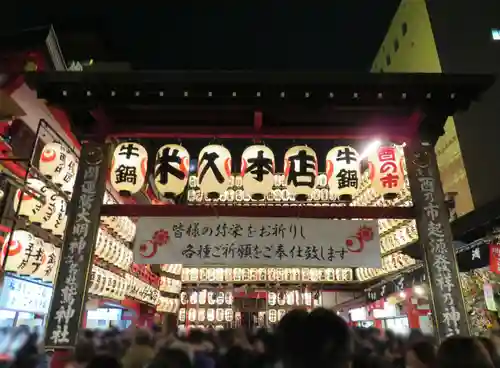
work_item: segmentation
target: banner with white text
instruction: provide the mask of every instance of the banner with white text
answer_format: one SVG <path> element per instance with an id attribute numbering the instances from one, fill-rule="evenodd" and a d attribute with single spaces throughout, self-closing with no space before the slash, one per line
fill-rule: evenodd
<path id="1" fill-rule="evenodd" d="M 138 222 L 134 248 L 134 262 L 141 264 L 151 264 L 178 263 L 187 266 L 215 265 L 244 266 L 278 266 L 364 267 L 377 268 L 381 267 L 380 241 L 377 220 L 351 220 L 279 218 L 217 217 L 141 217 Z"/>

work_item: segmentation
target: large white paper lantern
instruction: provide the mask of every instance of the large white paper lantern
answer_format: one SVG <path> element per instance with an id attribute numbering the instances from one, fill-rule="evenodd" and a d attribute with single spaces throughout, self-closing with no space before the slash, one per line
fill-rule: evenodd
<path id="1" fill-rule="evenodd" d="M 189 178 L 190 157 L 186 148 L 180 145 L 174 144 L 168 144 L 161 147 L 157 152 L 154 172 L 153 174 L 155 187 L 160 197 L 172 199 L 181 194 L 184 190 Z"/>
<path id="2" fill-rule="evenodd" d="M 40 190 L 45 198 L 45 203 L 42 207 L 40 211 L 33 215 L 29 217 L 30 221 L 37 224 L 41 224 L 45 223 L 49 221 L 54 217 L 56 217 L 56 205 L 55 201 L 56 197 L 56 193 L 54 190 L 50 189 L 46 186 L 43 186 Z"/>
<path id="3" fill-rule="evenodd" d="M 37 238 L 30 233 L 24 230 L 17 230 L 12 233 L 11 237 L 7 236 L 7 239 L 10 239 L 10 245 L 4 270 L 26 275 L 31 275 L 38 269 L 43 260 L 43 241 Z M 7 252 L 7 240 L 2 247 L 2 263 Z"/>
<path id="4" fill-rule="evenodd" d="M 24 192 L 18 189 L 15 194 L 13 202 L 13 207 L 14 211 L 17 211 L 20 200 L 21 203 L 18 214 L 20 216 L 31 218 L 41 217 L 40 213 L 44 204 L 36 198 L 29 192 Z M 43 196 L 42 190 L 46 187 L 42 181 L 33 178 L 29 178 L 26 184 L 27 188 L 33 189 Z"/>
<path id="5" fill-rule="evenodd" d="M 45 242 L 41 239 L 43 250 L 43 256 L 42 258 L 40 267 L 36 270 L 35 271 L 32 276 L 36 278 L 42 279 L 49 274 L 50 274 L 51 269 L 49 269 L 47 274 L 47 267 L 50 267 L 49 262 L 49 255 L 54 253 L 53 250 L 54 246 L 51 243 Z"/>
<path id="6" fill-rule="evenodd" d="M 67 164 L 68 149 L 64 146 L 60 144 L 55 142 L 47 143 L 42 150 L 39 162 L 39 169 L 42 174 L 50 179 L 54 179 L 60 176 Z"/>
<path id="7" fill-rule="evenodd" d="M 110 182 L 114 189 L 118 191 L 120 195 L 129 196 L 140 191 L 145 182 L 148 158 L 146 149 L 138 143 L 132 142 L 119 143 L 114 152 L 112 162 L 110 176 Z"/>
<path id="8" fill-rule="evenodd" d="M 62 236 L 64 233 L 66 221 L 66 203 L 65 199 L 59 196 L 55 196 L 52 202 L 54 206 L 54 213 L 48 220 L 41 223 L 41 227 L 53 233 L 58 236 Z"/>
<path id="9" fill-rule="evenodd" d="M 404 158 L 400 150 L 395 146 L 385 145 L 380 147 L 368 156 L 369 175 L 373 189 L 387 200 L 395 199 L 404 186 L 405 181 L 404 174 Z"/>
<path id="10" fill-rule="evenodd" d="M 338 196 L 340 200 L 351 202 L 353 196 L 358 190 L 361 178 L 359 156 L 356 150 L 349 146 L 338 146 L 329 151 L 326 158 L 326 173 L 330 190 L 330 191 Z"/>
<path id="11" fill-rule="evenodd" d="M 226 148 L 220 145 L 209 145 L 201 149 L 198 160 L 198 168 L 197 172 L 199 187 L 202 192 L 206 194 L 209 199 L 217 199 L 228 187 L 230 183 L 232 164 L 230 151 Z"/>
<path id="12" fill-rule="evenodd" d="M 305 200 L 312 192 L 314 188 L 316 177 L 318 174 L 318 163 L 316 154 L 313 149 L 307 146 L 294 146 L 286 151 L 284 159 L 284 164 L 285 184 L 288 190 L 299 200 Z"/>
<path id="13" fill-rule="evenodd" d="M 67 164 L 62 171 L 61 175 L 55 178 L 54 182 L 61 185 L 61 189 L 66 193 L 70 195 L 73 193 L 76 176 L 78 168 L 78 164 L 77 159 L 72 153 L 68 153 L 67 158 Z"/>
<path id="14" fill-rule="evenodd" d="M 274 154 L 270 148 L 264 145 L 252 145 L 244 150 L 241 159 L 241 174 L 245 193 L 250 195 L 254 200 L 261 200 L 265 198 L 267 194 L 271 191 L 274 184 L 275 160 Z"/>

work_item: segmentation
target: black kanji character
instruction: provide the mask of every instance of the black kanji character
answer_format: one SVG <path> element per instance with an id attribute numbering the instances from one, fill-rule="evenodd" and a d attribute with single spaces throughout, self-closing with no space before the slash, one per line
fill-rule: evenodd
<path id="1" fill-rule="evenodd" d="M 178 168 L 171 165 L 174 163 L 180 166 L 181 162 L 181 158 L 179 155 L 179 149 L 171 149 L 171 146 L 163 149 L 157 161 L 159 163 L 155 169 L 154 174 L 155 178 L 159 178 L 159 183 L 166 185 L 168 182 L 169 173 L 180 180 L 185 179 L 186 173 Z"/>
<path id="2" fill-rule="evenodd" d="M 342 260 L 344 259 L 346 251 L 344 248 L 339 249 L 341 250 L 336 251 L 336 254 L 338 254 Z"/>
<path id="3" fill-rule="evenodd" d="M 259 236 L 262 237 L 268 237 L 272 234 L 271 233 L 269 230 L 269 226 L 263 225 L 260 230 Z"/>
<path id="4" fill-rule="evenodd" d="M 130 183 L 134 185 L 136 184 L 137 180 L 137 176 L 136 167 L 132 166 L 127 166 L 122 164 L 117 167 L 115 171 L 115 180 L 117 184 L 124 183 Z"/>
<path id="5" fill-rule="evenodd" d="M 263 257 L 268 259 L 272 258 L 272 256 L 273 246 L 265 246 L 264 249 L 263 253 Z"/>
<path id="6" fill-rule="evenodd" d="M 271 230 L 272 236 L 279 237 L 282 239 L 286 238 L 285 237 L 285 233 L 286 229 L 283 224 L 274 224 Z"/>
<path id="7" fill-rule="evenodd" d="M 312 259 L 316 260 L 320 260 L 318 253 L 318 248 L 315 246 L 306 246 L 305 253 L 305 260 L 312 260 Z"/>
<path id="8" fill-rule="evenodd" d="M 337 175 L 336 174 L 338 188 L 340 189 L 352 187 L 353 188 L 358 188 L 358 178 L 357 171 L 355 170 L 351 170 L 341 169 Z"/>
<path id="9" fill-rule="evenodd" d="M 284 258 L 288 258 L 288 255 L 287 255 L 283 244 L 278 244 L 276 248 L 276 252 L 275 254 L 276 258 L 277 258 L 281 260 Z"/>
<path id="10" fill-rule="evenodd" d="M 295 155 L 288 157 L 289 167 L 289 172 L 287 180 L 287 185 L 292 184 L 297 187 L 302 186 L 307 186 L 313 189 L 315 182 L 316 172 L 315 174 L 316 167 L 315 156 L 307 154 L 306 150 L 301 150 Z M 297 180 L 300 176 L 303 180 Z"/>
<path id="11" fill-rule="evenodd" d="M 289 230 L 293 237 L 293 239 L 296 239 L 298 235 L 299 236 L 303 239 L 305 239 L 305 237 L 303 233 L 303 227 L 301 224 L 299 228 L 296 224 L 291 224 L 289 228 Z"/>
<path id="12" fill-rule="evenodd" d="M 212 252 L 212 246 L 208 244 L 202 246 L 202 258 L 211 258 Z"/>
<path id="13" fill-rule="evenodd" d="M 195 254 L 196 256 L 196 250 L 195 250 L 193 245 L 192 244 L 188 244 L 184 250 L 180 253 L 185 257 L 191 259 Z"/>
<path id="14" fill-rule="evenodd" d="M 226 223 L 225 222 L 221 224 L 218 224 L 216 228 L 215 235 L 217 237 L 226 237 L 227 235 L 228 227 Z"/>
<path id="15" fill-rule="evenodd" d="M 211 169 L 217 181 L 221 184 L 224 182 L 224 178 L 218 167 L 216 166 L 215 162 L 219 157 L 218 152 L 205 152 L 201 158 L 199 165 L 201 166 L 205 161 L 206 163 L 201 171 L 198 179 L 200 183 L 202 183 L 207 172 Z"/>
<path id="16" fill-rule="evenodd" d="M 254 236 L 256 232 L 256 231 L 251 224 L 250 226 L 249 224 L 247 231 L 248 238 L 249 237 L 254 237 Z"/>
<path id="17" fill-rule="evenodd" d="M 174 224 L 172 227 L 172 229 L 174 233 L 175 238 L 182 238 L 184 234 L 185 229 L 183 223 L 177 223 L 179 224 Z"/>
<path id="18" fill-rule="evenodd" d="M 262 255 L 262 251 L 260 249 L 259 245 L 254 245 L 253 249 L 252 258 L 255 259 L 260 259 L 261 255 Z"/>
<path id="19" fill-rule="evenodd" d="M 229 230 L 229 234 L 234 238 L 241 237 L 243 232 L 243 227 L 239 224 L 234 224 L 230 226 Z"/>
<path id="20" fill-rule="evenodd" d="M 329 246 L 327 259 L 330 263 L 331 262 L 336 258 L 336 253 L 335 248 L 334 248 L 331 246 Z"/>
<path id="21" fill-rule="evenodd" d="M 132 143 L 127 144 L 129 145 L 122 145 L 120 148 L 120 152 L 117 154 L 120 156 L 124 156 L 127 158 L 125 159 L 130 159 L 132 156 L 139 157 L 139 152 L 138 154 L 139 149 L 137 146 Z"/>
<path id="22" fill-rule="evenodd" d="M 203 227 L 201 231 L 201 235 L 206 236 L 212 236 L 213 232 L 212 228 L 210 227 L 204 226 L 206 227 Z"/>
<path id="23" fill-rule="evenodd" d="M 212 252 L 212 254 L 211 254 L 213 258 L 220 258 L 221 256 L 221 247 L 219 246 L 214 246 Z"/>
<path id="24" fill-rule="evenodd" d="M 352 162 L 357 162 L 357 159 L 356 154 L 350 147 L 346 147 L 342 150 L 339 150 L 337 153 L 336 161 L 340 161 L 341 162 L 345 160 L 346 164 L 350 164 Z"/>
<path id="25" fill-rule="evenodd" d="M 187 235 L 191 237 L 195 238 L 200 236 L 200 232 L 199 223 L 195 222 L 191 224 L 190 224 L 187 229 L 186 232 Z"/>
<path id="26" fill-rule="evenodd" d="M 293 259 L 297 259 L 304 258 L 303 249 L 301 246 L 296 246 L 294 245 L 291 249 L 289 253 L 290 253 L 290 257 Z"/>
<path id="27" fill-rule="evenodd" d="M 268 174 L 272 172 L 272 159 L 264 157 L 264 150 L 258 150 L 257 157 L 248 159 L 249 165 L 245 171 L 247 173 L 253 174 L 253 178 L 258 182 L 262 182 L 264 178 L 264 175 Z"/>
<path id="28" fill-rule="evenodd" d="M 237 252 L 240 259 L 246 258 L 251 259 L 252 259 L 252 244 L 242 244 L 238 246 Z"/>
<path id="29" fill-rule="evenodd" d="M 222 246 L 222 256 L 227 259 L 228 258 L 233 258 L 234 260 L 235 254 L 235 250 L 234 243 L 230 244 L 229 244 Z"/>

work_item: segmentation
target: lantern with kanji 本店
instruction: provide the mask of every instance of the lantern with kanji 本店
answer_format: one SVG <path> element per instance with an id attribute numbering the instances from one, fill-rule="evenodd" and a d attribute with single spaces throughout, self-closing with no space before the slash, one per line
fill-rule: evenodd
<path id="1" fill-rule="evenodd" d="M 331 192 L 338 196 L 339 199 L 343 201 L 351 201 L 353 196 L 357 191 L 359 186 L 361 174 L 360 173 L 360 167 L 359 156 L 356 150 L 349 146 L 338 146 L 340 147 L 335 147 L 328 152 L 326 159 L 326 173 L 329 187 Z"/>
<path id="2" fill-rule="evenodd" d="M 39 170 L 42 174 L 50 179 L 54 179 L 57 177 L 59 177 L 67 165 L 67 161 L 68 149 L 64 146 L 56 142 L 52 142 L 45 145 L 42 150 L 40 157 L 39 164 Z"/>
<path id="3" fill-rule="evenodd" d="M 110 182 L 114 189 L 124 196 L 130 196 L 140 191 L 144 184 L 146 177 L 148 156 L 145 148 L 139 144 L 134 142 L 119 143 L 114 151 L 111 168 L 110 177 Z"/>
<path id="4" fill-rule="evenodd" d="M 295 146 L 286 151 L 284 159 L 284 164 L 285 184 L 287 188 L 297 199 L 304 200 L 311 194 L 314 188 L 316 177 L 318 174 L 318 163 L 316 154 L 313 149 L 307 146 Z"/>
<path id="5" fill-rule="evenodd" d="M 168 144 L 161 147 L 157 152 L 154 173 L 154 183 L 160 197 L 168 199 L 172 199 L 179 195 L 183 192 L 188 181 L 190 164 L 190 157 L 186 148 L 177 144 Z"/>
<path id="6" fill-rule="evenodd" d="M 199 187 L 202 192 L 206 194 L 209 199 L 217 199 L 228 187 L 230 183 L 232 164 L 230 151 L 226 148 L 220 145 L 209 145 L 200 150 L 198 161 L 198 168 L 197 172 Z"/>
<path id="7" fill-rule="evenodd" d="M 403 166 L 404 168 L 404 158 L 400 150 L 396 146 L 384 145 L 375 150 L 368 158 L 369 175 L 373 189 L 386 200 L 394 200 L 402 189 L 403 189 L 405 180 Z"/>
<path id="8" fill-rule="evenodd" d="M 246 194 L 250 195 L 254 200 L 261 200 L 265 198 L 267 194 L 271 191 L 274 183 L 275 161 L 274 155 L 271 149 L 264 145 L 252 145 L 244 150 L 241 159 L 241 173 L 243 188 Z"/>
<path id="9" fill-rule="evenodd" d="M 43 197 L 42 188 L 45 192 L 46 185 L 40 180 L 32 178 L 28 178 L 26 185 L 28 189 L 33 189 L 33 191 L 28 190 L 23 192 L 20 188 L 16 191 L 13 202 L 13 207 L 14 211 L 18 211 L 19 201 L 21 201 L 18 214 L 20 216 L 29 218 L 31 221 L 41 219 L 43 215 L 42 210 L 44 203 L 40 200 L 45 197 Z"/>

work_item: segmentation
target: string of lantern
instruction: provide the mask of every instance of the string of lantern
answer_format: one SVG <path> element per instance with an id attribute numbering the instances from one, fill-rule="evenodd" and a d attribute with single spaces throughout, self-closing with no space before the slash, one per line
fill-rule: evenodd
<path id="1" fill-rule="evenodd" d="M 156 310 L 159 312 L 172 313 L 178 313 L 180 305 L 180 300 L 177 298 L 173 298 L 161 296 L 159 299 Z"/>
<path id="2" fill-rule="evenodd" d="M 161 264 L 160 267 L 161 271 L 171 275 L 180 276 L 182 272 L 183 265 L 181 264 Z"/>
<path id="3" fill-rule="evenodd" d="M 165 276 L 161 276 L 160 279 L 160 283 L 159 290 L 163 292 L 167 292 L 173 294 L 179 294 L 181 291 L 182 285 L 182 281 Z"/>
<path id="4" fill-rule="evenodd" d="M 110 235 L 106 229 L 99 228 L 98 233 L 95 250 L 95 255 L 108 263 L 115 266 L 124 271 L 128 271 L 133 261 L 133 253 L 125 244 L 123 240 Z"/>
<path id="5" fill-rule="evenodd" d="M 413 258 L 400 252 L 397 252 L 383 258 L 382 259 L 382 268 L 355 268 L 356 276 L 357 280 L 364 282 L 387 275 L 393 273 L 402 271 L 419 263 Z"/>
<path id="6" fill-rule="evenodd" d="M 410 273 L 414 271 L 423 267 L 424 267 L 423 263 L 421 262 L 416 263 L 416 264 L 409 266 L 404 269 L 400 270 L 398 270 L 397 274 L 393 275 L 393 277 L 386 278 L 372 285 L 368 288 L 363 291 L 368 292 L 369 292 L 375 288 L 376 288 L 385 284 L 392 282 L 399 277 L 401 277 L 401 275 Z"/>
<path id="7" fill-rule="evenodd" d="M 158 305 L 160 295 L 160 291 L 155 287 L 148 284 L 134 276 L 126 273 L 125 278 L 128 282 L 129 285 L 128 290 L 128 296 L 137 300 L 153 305 Z"/>

